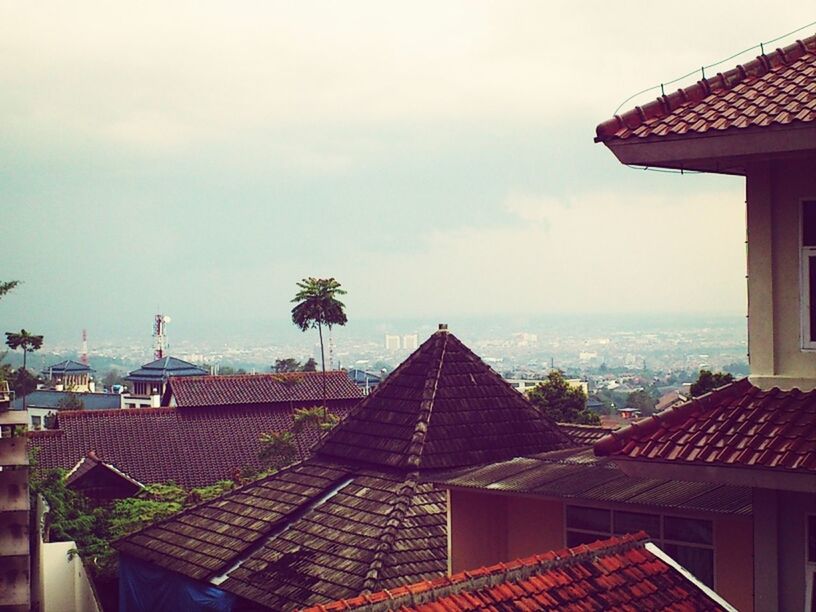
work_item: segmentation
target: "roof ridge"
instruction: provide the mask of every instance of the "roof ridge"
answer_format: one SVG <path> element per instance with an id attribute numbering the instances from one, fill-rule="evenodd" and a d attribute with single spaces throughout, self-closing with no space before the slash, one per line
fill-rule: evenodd
<path id="1" fill-rule="evenodd" d="M 146 413 L 155 414 L 168 414 L 176 411 L 176 407 L 158 407 L 154 408 L 117 408 L 98 410 L 90 410 L 86 409 L 74 410 L 60 410 L 57 419 L 69 418 L 82 418 L 105 417 L 113 415 L 126 414 Z"/>
<path id="2" fill-rule="evenodd" d="M 380 577 L 380 571 L 384 565 L 386 556 L 390 554 L 396 541 L 397 532 L 404 519 L 419 482 L 419 472 L 415 471 L 408 474 L 388 514 L 385 527 L 381 533 L 375 552 L 368 566 L 363 584 L 362 593 L 369 593 L 373 591 Z"/>
<path id="3" fill-rule="evenodd" d="M 322 372 L 303 372 L 297 371 L 295 372 L 264 372 L 253 374 L 248 373 L 242 374 L 230 374 L 202 375 L 184 376 L 172 377 L 170 380 L 172 384 L 178 383 L 185 384 L 192 382 L 198 382 L 203 380 L 208 381 L 244 379 L 254 379 L 267 378 L 271 379 L 280 378 L 292 378 L 306 376 L 322 376 Z M 345 375 L 345 371 L 341 370 L 329 370 L 324 374 L 334 376 Z"/>
<path id="4" fill-rule="evenodd" d="M 444 333 L 440 336 L 442 344 L 434 368 L 429 369 L 426 378 L 418 417 L 413 434 L 409 443 L 406 462 L 409 466 L 419 468 L 433 410 L 443 363 L 445 358 L 449 334 Z"/>
<path id="5" fill-rule="evenodd" d="M 637 433 L 645 433 L 667 424 L 672 424 L 677 421 L 685 418 L 694 411 L 707 409 L 712 402 L 741 392 L 745 386 L 753 387 L 747 377 L 719 387 L 700 396 L 691 399 L 678 405 L 672 406 L 663 411 L 632 423 L 618 430 L 614 430 L 594 444 L 593 448 L 596 455 L 601 456 L 610 455 L 622 449 L 629 437 Z"/>
<path id="6" fill-rule="evenodd" d="M 624 128 L 633 130 L 650 120 L 666 116 L 687 103 L 697 103 L 713 93 L 732 89 L 750 78 L 760 78 L 766 74 L 800 59 L 809 54 L 816 53 L 816 34 L 803 39 L 799 39 L 783 48 L 779 48 L 768 54 L 762 54 L 744 64 L 740 64 L 724 73 L 719 71 L 715 76 L 705 77 L 693 84 L 669 94 L 664 94 L 650 102 L 613 117 L 597 126 L 595 142 L 601 142 L 615 138 L 618 131 Z"/>

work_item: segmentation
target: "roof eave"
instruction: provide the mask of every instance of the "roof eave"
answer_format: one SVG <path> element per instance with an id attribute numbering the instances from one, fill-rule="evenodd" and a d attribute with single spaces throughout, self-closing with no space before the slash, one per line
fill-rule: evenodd
<path id="1" fill-rule="evenodd" d="M 816 473 L 764 467 L 738 466 L 719 464 L 682 463 L 667 461 L 636 459 L 614 455 L 611 457 L 617 466 L 627 475 L 638 477 L 714 483 L 748 487 L 795 491 L 816 494 Z"/>
<path id="2" fill-rule="evenodd" d="M 816 124 L 801 123 L 759 128 L 734 128 L 718 132 L 709 132 L 702 134 L 686 134 L 681 136 L 613 138 L 595 142 L 603 142 L 622 164 L 689 171 L 696 171 L 745 176 L 747 165 L 756 160 L 790 155 L 801 156 L 816 155 Z"/>

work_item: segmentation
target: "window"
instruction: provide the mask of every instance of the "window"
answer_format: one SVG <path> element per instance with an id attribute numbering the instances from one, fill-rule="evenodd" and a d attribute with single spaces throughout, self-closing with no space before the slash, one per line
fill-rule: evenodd
<path id="1" fill-rule="evenodd" d="M 566 541 L 568 548 L 621 534 L 645 531 L 657 545 L 700 580 L 709 586 L 714 587 L 714 566 L 713 523 L 709 520 L 647 513 L 576 506 L 566 506 Z"/>
<path id="2" fill-rule="evenodd" d="M 816 349 L 816 200 L 802 201 L 801 216 L 800 256 L 801 268 L 801 313 L 802 349 Z"/>
<path id="3" fill-rule="evenodd" d="M 31 416 L 32 428 L 35 430 L 40 430 L 42 427 L 42 417 L 33 415 Z"/>

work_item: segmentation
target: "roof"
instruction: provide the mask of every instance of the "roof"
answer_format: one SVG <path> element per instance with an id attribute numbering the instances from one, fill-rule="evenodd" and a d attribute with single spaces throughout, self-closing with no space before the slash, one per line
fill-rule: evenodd
<path id="1" fill-rule="evenodd" d="M 121 404 L 121 398 L 119 394 L 105 393 L 87 393 L 66 391 L 44 390 L 37 390 L 32 392 L 25 397 L 25 404 L 27 408 L 41 408 L 57 410 L 61 401 L 72 395 L 81 400 L 86 410 L 107 410 L 118 409 Z M 18 397 L 12 403 L 13 408 L 23 408 L 23 397 Z"/>
<path id="2" fill-rule="evenodd" d="M 350 369 L 346 372 L 349 378 L 356 383 L 361 384 L 376 384 L 380 383 L 382 379 L 381 375 L 372 373 L 364 370 L 354 368 L 356 369 Z"/>
<path id="3" fill-rule="evenodd" d="M 514 456 L 523 451 L 538 452 L 573 445 L 569 438 L 447 331 L 436 332 L 325 437 L 310 459 L 121 540 L 118 547 L 122 552 L 203 581 L 274 610 L 291 609 L 357 595 L 361 592 L 395 587 L 441 575 L 447 570 L 446 493 L 419 479 L 428 469 Z"/>
<path id="4" fill-rule="evenodd" d="M 144 365 L 140 368 L 129 373 L 124 380 L 141 381 L 146 381 L 165 380 L 172 376 L 199 376 L 206 375 L 207 371 L 193 364 L 174 357 L 167 356 Z"/>
<path id="5" fill-rule="evenodd" d="M 617 611 L 646 610 L 706 611 L 735 609 L 681 567 L 656 546 L 648 541 L 645 533 L 620 536 L 573 548 L 563 549 L 402 587 L 310 608 L 308 612 L 331 612 L 345 610 L 392 610 L 424 612 L 451 612 L 479 610 L 600 610 Z"/>
<path id="6" fill-rule="evenodd" d="M 258 456 L 260 449 L 259 437 L 262 432 L 289 431 L 293 423 L 291 410 L 285 406 L 274 408 L 260 406 L 237 408 L 225 411 L 217 407 L 198 409 L 192 412 L 173 408 L 146 408 L 91 411 L 62 411 L 58 414 L 56 430 L 29 432 L 29 446 L 38 449 L 37 464 L 40 469 L 60 468 L 71 469 L 90 449 L 139 482 L 149 484 L 172 481 L 185 487 L 205 486 L 234 475 L 235 471 L 245 466 L 261 468 Z M 306 445 L 310 446 L 318 440 L 318 432 L 306 432 Z M 344 415 L 347 409 L 336 408 L 335 412 Z"/>
<path id="7" fill-rule="evenodd" d="M 320 372 L 297 372 L 250 375 L 212 376 L 184 376 L 170 379 L 162 404 L 170 404 L 170 396 L 178 407 L 230 405 L 265 404 L 283 402 L 311 402 L 322 403 L 323 377 Z M 326 390 L 327 400 L 357 400 L 363 397 L 360 390 L 343 371 L 328 371 L 326 375 Z"/>
<path id="8" fill-rule="evenodd" d="M 65 481 L 66 486 L 92 495 L 103 496 L 108 492 L 116 492 L 115 497 L 127 497 L 134 494 L 143 488 L 143 485 L 109 463 L 100 459 L 94 451 L 90 450 L 66 476 Z"/>
<path id="9" fill-rule="evenodd" d="M 655 406 L 655 411 L 659 412 L 678 404 L 686 402 L 688 398 L 677 390 L 671 390 L 662 395 Z"/>
<path id="10" fill-rule="evenodd" d="M 52 375 L 62 375 L 71 374 L 90 373 L 95 371 L 87 365 L 73 360 L 66 360 L 50 366 L 44 370 Z"/>
<path id="11" fill-rule="evenodd" d="M 777 471 L 816 474 L 816 391 L 803 392 L 797 389 L 782 391 L 778 389 L 762 390 L 754 386 L 746 379 L 741 379 L 690 401 L 634 423 L 610 434 L 594 445 L 596 454 L 618 458 L 678 465 L 723 466 L 773 469 Z"/>
<path id="12" fill-rule="evenodd" d="M 350 413 L 349 418 L 330 432 L 317 451 L 321 456 L 393 468 L 434 469 L 471 465 L 569 446 L 571 442 L 556 426 L 452 334 L 444 329 L 433 334 Z"/>
<path id="13" fill-rule="evenodd" d="M 655 139 L 721 133 L 727 130 L 741 130 L 812 123 L 816 121 L 816 34 L 727 71 L 702 79 L 693 85 L 661 97 L 652 102 L 618 115 L 596 127 L 596 141 L 604 142 L 643 139 Z"/>
<path id="14" fill-rule="evenodd" d="M 367 590 L 387 589 L 443 575 L 447 567 L 445 494 L 417 481 L 414 476 L 349 467 L 312 458 L 182 512 L 118 541 L 115 545 L 122 554 L 131 555 L 227 591 L 273 610 L 290 610 L 355 595 Z"/>
<path id="15" fill-rule="evenodd" d="M 541 454 L 430 476 L 428 480 L 445 487 L 477 489 L 497 493 L 511 493 L 581 501 L 633 504 L 658 508 L 729 514 L 748 515 L 752 513 L 751 488 L 712 483 L 637 477 L 626 475 L 611 459 L 594 457 L 592 449 L 578 448 Z"/>
<path id="16" fill-rule="evenodd" d="M 613 431 L 613 428 L 605 427 L 597 425 L 587 425 L 568 423 L 558 423 L 558 427 L 567 435 L 574 444 L 582 446 L 591 446 L 599 440 Z"/>

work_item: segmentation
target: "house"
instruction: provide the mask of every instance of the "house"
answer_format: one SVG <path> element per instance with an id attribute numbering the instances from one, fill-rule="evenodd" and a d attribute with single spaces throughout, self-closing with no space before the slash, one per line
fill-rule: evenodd
<path id="1" fill-rule="evenodd" d="M 155 360 L 130 373 L 124 379 L 130 383 L 130 393 L 122 395 L 122 408 L 159 407 L 161 398 L 166 390 L 166 384 L 171 377 L 199 376 L 208 375 L 207 371 L 188 362 L 173 357 L 167 356 Z"/>
<path id="2" fill-rule="evenodd" d="M 131 497 L 143 489 L 144 485 L 133 479 L 110 463 L 99 458 L 94 450 L 90 450 L 65 477 L 65 483 L 66 487 L 82 493 L 85 496 L 98 502 L 106 502 L 116 499 Z"/>
<path id="3" fill-rule="evenodd" d="M 433 473 L 573 446 L 570 439 L 442 325 L 439 329 L 323 439 L 308 459 L 136 532 L 114 543 L 120 552 L 120 578 L 126 611 L 150 609 L 161 598 L 181 610 L 192 608 L 190 597 L 208 600 L 215 610 L 261 609 L 288 610 L 401 586 L 441 576 L 447 571 L 446 493 L 423 481 Z"/>
<path id="4" fill-rule="evenodd" d="M 630 535 L 617 536 L 592 543 L 540 554 L 410 585 L 309 608 L 306 612 L 337 612 L 349 610 L 399 610 L 405 612 L 465 612 L 475 610 L 600 610 L 620 612 L 634 610 L 736 611 L 731 605 L 686 572 L 649 539 L 645 532 Z"/>
<path id="5" fill-rule="evenodd" d="M 265 374 L 217 376 L 183 376 L 168 379 L 160 405 L 180 408 L 221 407 L 232 409 L 258 406 L 287 407 L 291 410 L 322 405 L 324 381 L 326 393 L 326 405 L 330 410 L 344 413 L 362 400 L 363 394 L 343 371 L 327 371 L 324 376 L 319 372 L 270 373 Z"/>
<path id="6" fill-rule="evenodd" d="M 69 407 L 76 401 L 81 401 L 84 410 L 111 410 L 120 408 L 121 400 L 119 394 L 105 393 L 94 393 L 90 392 L 76 393 L 69 391 L 40 389 L 32 392 L 24 398 L 16 398 L 12 403 L 13 408 L 22 410 L 24 405 L 28 415 L 28 426 L 30 430 L 37 430 L 53 426 L 53 419 L 48 417 L 54 417 L 58 411 L 65 409 L 77 409 Z"/>
<path id="7" fill-rule="evenodd" d="M 242 468 L 261 469 L 259 436 L 263 433 L 290 431 L 293 426 L 293 411 L 286 403 L 274 406 L 258 405 L 225 410 L 221 407 L 133 409 L 67 411 L 57 412 L 56 429 L 28 432 L 28 446 L 37 457 L 37 469 L 61 468 L 69 471 L 91 451 L 131 479 L 143 484 L 152 484 L 172 481 L 186 488 L 206 486 L 221 480 L 233 478 Z M 319 433 L 310 429 L 303 433 L 302 444 L 304 452 L 318 441 Z M 342 416 L 349 410 L 341 408 L 336 411 Z"/>
<path id="8" fill-rule="evenodd" d="M 368 395 L 376 386 L 382 382 L 383 376 L 360 369 L 353 368 L 347 371 L 348 376 L 362 391 L 364 395 Z"/>
<path id="9" fill-rule="evenodd" d="M 92 375 L 95 371 L 87 365 L 82 363 L 71 360 L 66 360 L 50 366 L 44 372 L 47 383 L 55 389 L 60 391 L 91 392 L 95 392 L 95 384 L 92 379 Z"/>
<path id="10" fill-rule="evenodd" d="M 597 127 L 596 136 L 623 164 L 679 170 L 721 173 L 745 177 L 747 209 L 748 326 L 750 376 L 613 433 L 596 445 L 596 453 L 614 460 L 626 473 L 645 478 L 663 477 L 752 488 L 753 517 L 752 547 L 754 604 L 756 610 L 816 610 L 814 579 L 816 572 L 816 366 L 816 80 L 816 34 L 772 52 L 608 120 Z"/>

